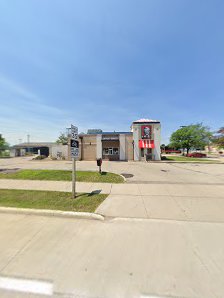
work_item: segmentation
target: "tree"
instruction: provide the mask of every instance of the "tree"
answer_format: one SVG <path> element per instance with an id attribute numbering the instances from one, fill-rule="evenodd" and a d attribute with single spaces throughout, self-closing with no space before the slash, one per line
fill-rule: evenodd
<path id="1" fill-rule="evenodd" d="M 0 156 L 1 154 L 1 153 L 9 148 L 9 144 L 5 141 L 5 137 L 4 139 L 0 133 Z"/>
<path id="2" fill-rule="evenodd" d="M 218 147 L 219 148 L 224 148 L 224 127 L 222 127 L 217 131 L 217 135 L 214 136 L 213 141 Z"/>
<path id="3" fill-rule="evenodd" d="M 165 152 L 166 145 L 165 144 L 161 144 L 160 148 L 162 153 L 164 150 Z"/>
<path id="4" fill-rule="evenodd" d="M 202 125 L 202 123 L 198 123 L 200 124 L 194 124 L 187 126 L 185 126 L 179 129 L 172 133 L 170 140 L 170 145 L 173 147 L 178 148 L 176 149 L 182 148 L 184 153 L 185 149 L 186 149 L 188 154 L 190 149 L 195 149 L 199 148 L 202 149 L 210 142 L 212 135 L 212 133 L 210 132 L 208 127 Z"/>
<path id="5" fill-rule="evenodd" d="M 57 144 L 61 144 L 66 145 L 68 144 L 68 136 L 67 136 L 63 133 L 62 132 L 56 141 Z"/>
<path id="6" fill-rule="evenodd" d="M 224 126 L 222 127 L 218 130 L 218 134 L 219 133 L 223 135 L 224 135 Z"/>

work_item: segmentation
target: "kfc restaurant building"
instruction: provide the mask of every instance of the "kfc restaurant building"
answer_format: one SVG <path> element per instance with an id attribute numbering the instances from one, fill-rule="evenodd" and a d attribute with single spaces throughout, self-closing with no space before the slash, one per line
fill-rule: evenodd
<path id="1" fill-rule="evenodd" d="M 161 125 L 159 121 L 146 119 L 142 119 L 132 122 L 133 144 L 134 144 L 133 149 L 133 159 L 137 161 L 145 160 L 146 156 L 148 155 L 150 159 L 155 160 L 160 160 L 161 158 L 160 141 L 161 143 Z"/>
<path id="2" fill-rule="evenodd" d="M 131 132 L 103 132 L 91 134 L 83 134 L 79 135 L 80 156 L 79 157 L 80 160 L 96 160 L 97 158 L 101 158 L 104 160 L 112 160 L 116 161 L 121 160 L 125 161 L 129 160 L 142 161 L 146 160 L 146 155 L 152 160 L 161 160 L 160 151 L 160 141 L 161 125 L 159 121 L 147 119 L 140 119 L 133 122 L 131 126 Z"/>

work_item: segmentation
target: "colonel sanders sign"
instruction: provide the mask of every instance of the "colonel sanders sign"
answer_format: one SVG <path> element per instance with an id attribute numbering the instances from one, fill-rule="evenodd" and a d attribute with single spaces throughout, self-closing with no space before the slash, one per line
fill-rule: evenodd
<path id="1" fill-rule="evenodd" d="M 141 129 L 142 139 L 150 139 L 151 137 L 151 126 L 147 126 L 149 125 L 145 126 L 142 126 Z"/>

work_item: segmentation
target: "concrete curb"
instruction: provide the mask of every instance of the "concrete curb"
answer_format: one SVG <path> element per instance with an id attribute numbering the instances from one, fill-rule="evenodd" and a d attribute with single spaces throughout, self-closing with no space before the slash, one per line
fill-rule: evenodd
<path id="1" fill-rule="evenodd" d="M 0 207 L 0 213 L 20 214 L 30 215 L 45 216 L 59 217 L 68 218 L 80 219 L 97 220 L 104 221 L 104 216 L 98 214 L 86 212 L 72 212 L 68 211 L 50 210 L 36 209 L 22 208 L 4 207 Z"/>
<path id="2" fill-rule="evenodd" d="M 127 182 L 127 179 L 121 174 L 116 174 L 120 176 L 124 179 L 124 182 Z M 116 183 L 119 184 L 123 184 L 121 183 Z"/>

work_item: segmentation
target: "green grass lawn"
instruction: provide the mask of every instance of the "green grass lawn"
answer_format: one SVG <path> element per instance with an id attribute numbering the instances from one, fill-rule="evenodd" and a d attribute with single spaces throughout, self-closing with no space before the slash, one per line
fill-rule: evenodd
<path id="1" fill-rule="evenodd" d="M 64 192 L 42 191 L 22 190 L 18 190 L 0 189 L 0 206 L 8 207 L 25 208 L 41 209 L 58 210 L 66 211 L 87 212 L 94 212 L 99 205 L 104 201 L 107 196 L 106 194 L 99 194 L 89 193 L 91 194 L 83 193 L 79 193 L 75 199 L 71 199 L 71 193 Z"/>
<path id="2" fill-rule="evenodd" d="M 36 180 L 44 180 L 65 181 L 71 181 L 72 179 L 72 173 L 71 171 L 63 170 L 20 170 L 20 171 L 13 173 L 0 173 L 0 179 L 13 179 Z M 77 181 L 84 182 L 92 182 L 123 183 L 124 179 L 119 175 L 112 173 L 106 172 L 102 172 L 102 175 L 98 172 L 84 171 L 77 171 L 76 173 Z"/>
<path id="3" fill-rule="evenodd" d="M 220 161 L 218 161 L 210 160 L 206 158 L 196 158 L 181 156 L 162 156 L 166 158 L 162 160 L 172 161 L 176 161 L 191 162 L 200 162 L 204 163 L 202 162 L 211 163 L 216 163 Z"/>

